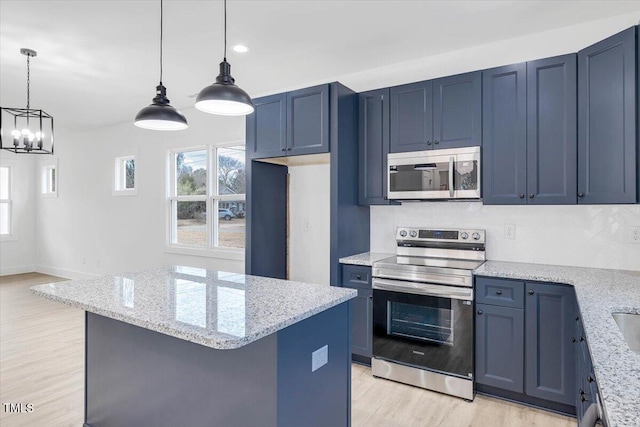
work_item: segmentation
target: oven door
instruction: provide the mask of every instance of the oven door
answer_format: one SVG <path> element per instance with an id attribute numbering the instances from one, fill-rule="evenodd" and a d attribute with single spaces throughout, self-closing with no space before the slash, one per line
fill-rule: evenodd
<path id="1" fill-rule="evenodd" d="M 472 305 L 473 289 L 373 278 L 373 353 L 374 357 L 469 379 L 473 379 L 473 310 Z"/>

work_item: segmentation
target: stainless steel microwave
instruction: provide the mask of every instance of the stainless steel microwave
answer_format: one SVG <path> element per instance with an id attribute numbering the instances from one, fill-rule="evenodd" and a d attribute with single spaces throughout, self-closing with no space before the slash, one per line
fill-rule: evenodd
<path id="1" fill-rule="evenodd" d="M 393 200 L 462 199 L 479 199 L 481 195 L 481 182 L 480 147 L 467 147 L 463 148 L 397 153 L 388 153 L 388 169 L 387 178 L 388 199 Z"/>

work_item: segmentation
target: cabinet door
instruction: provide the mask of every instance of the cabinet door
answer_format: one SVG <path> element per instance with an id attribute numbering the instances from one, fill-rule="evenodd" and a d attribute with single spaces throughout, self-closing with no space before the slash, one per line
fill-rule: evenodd
<path id="1" fill-rule="evenodd" d="M 522 63 L 483 71 L 483 184 L 483 204 L 526 204 L 525 194 L 526 188 L 526 64 Z"/>
<path id="2" fill-rule="evenodd" d="M 637 124 L 636 105 L 636 28 L 633 27 L 578 52 L 578 110 L 579 114 L 578 129 L 578 203 L 636 203 L 637 174 L 636 129 Z"/>
<path id="3" fill-rule="evenodd" d="M 329 85 L 321 85 L 287 93 L 287 151 L 288 155 L 316 154 L 329 152 Z"/>
<path id="4" fill-rule="evenodd" d="M 373 291 L 369 289 L 353 288 L 358 290 L 358 296 L 352 300 L 352 353 L 365 357 L 372 357 L 372 343 L 373 307 L 372 303 Z"/>
<path id="5" fill-rule="evenodd" d="M 359 124 L 360 128 L 359 143 L 359 205 L 372 205 L 389 204 L 387 197 L 387 155 L 389 151 L 389 88 L 362 93 L 359 96 Z"/>
<path id="6" fill-rule="evenodd" d="M 476 359 L 475 363 L 476 379 L 478 383 L 520 393 L 524 391 L 524 310 L 514 308 L 480 304 L 476 304 Z"/>
<path id="7" fill-rule="evenodd" d="M 529 204 L 577 204 L 577 85 L 576 54 L 562 56 L 527 62 L 527 195 Z"/>
<path id="8" fill-rule="evenodd" d="M 575 298 L 573 289 L 569 286 L 539 283 L 526 283 L 525 307 L 526 327 L 525 341 L 526 355 L 525 362 L 526 394 L 535 397 L 554 402 L 570 405 L 575 405 L 575 347 L 572 341 L 575 330 Z"/>
<path id="9" fill-rule="evenodd" d="M 480 146 L 482 137 L 482 75 L 479 71 L 433 80 L 433 106 L 434 148 L 452 148 L 472 146 Z"/>
<path id="10" fill-rule="evenodd" d="M 283 93 L 254 100 L 255 111 L 246 117 L 247 133 L 247 149 L 249 150 L 251 158 L 257 159 L 284 156 L 286 147 L 286 94 Z"/>
<path id="11" fill-rule="evenodd" d="M 432 81 L 425 81 L 390 88 L 390 153 L 428 150 L 433 147 Z"/>

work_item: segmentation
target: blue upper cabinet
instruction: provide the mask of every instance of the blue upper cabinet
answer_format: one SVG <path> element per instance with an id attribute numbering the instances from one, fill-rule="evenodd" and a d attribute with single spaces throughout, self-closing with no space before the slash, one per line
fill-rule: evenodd
<path id="1" fill-rule="evenodd" d="M 329 84 L 302 89 L 287 93 L 287 155 L 293 155 L 327 153 L 329 149 Z"/>
<path id="2" fill-rule="evenodd" d="M 482 109 L 481 104 L 482 93 L 481 84 L 481 72 L 469 73 L 394 87 L 390 88 L 390 152 L 401 152 L 469 146 L 480 146 L 482 137 L 481 120 Z"/>
<path id="3" fill-rule="evenodd" d="M 637 199 L 637 187 L 638 183 L 637 168 L 638 158 L 636 136 L 637 121 L 636 86 L 636 26 L 624 31 L 582 50 L 578 54 L 578 78 L 579 82 L 578 97 L 578 143 L 579 147 L 578 166 L 578 203 L 635 203 Z"/>
<path id="4" fill-rule="evenodd" d="M 432 82 L 433 81 L 425 81 L 390 88 L 390 152 L 403 152 L 427 150 L 433 146 Z"/>
<path id="5" fill-rule="evenodd" d="M 386 178 L 387 160 L 387 155 L 389 151 L 389 88 L 359 93 L 359 205 L 370 205 L 389 204 L 387 197 L 387 182 Z"/>
<path id="6" fill-rule="evenodd" d="M 472 72 L 433 80 L 433 148 L 453 148 L 471 146 L 480 146 L 482 141 L 482 72 Z"/>
<path id="7" fill-rule="evenodd" d="M 286 149 L 286 94 L 279 94 L 260 98 L 254 100 L 255 111 L 251 115 L 247 116 L 246 123 L 246 139 L 247 149 L 252 158 L 262 158 L 279 157 L 283 155 Z"/>
<path id="8" fill-rule="evenodd" d="M 526 204 L 526 132 L 527 128 L 526 115 L 526 64 L 522 63 L 495 68 L 483 71 L 482 105 L 483 115 L 483 163 L 482 182 L 484 204 Z"/>
<path id="9" fill-rule="evenodd" d="M 247 140 L 247 146 L 252 159 L 280 157 L 291 155 L 316 154 L 329 152 L 330 129 L 329 124 L 330 85 L 326 84 L 286 93 L 278 94 L 254 100 L 255 110 L 246 120 Z"/>
<path id="10" fill-rule="evenodd" d="M 577 85 L 576 54 L 562 56 L 527 62 L 527 196 L 529 204 L 575 204 L 577 199 Z"/>

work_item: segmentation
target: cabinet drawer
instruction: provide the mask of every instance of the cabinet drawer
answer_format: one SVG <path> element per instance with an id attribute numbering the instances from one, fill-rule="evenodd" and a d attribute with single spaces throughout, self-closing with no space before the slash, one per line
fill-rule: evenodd
<path id="1" fill-rule="evenodd" d="M 372 285 L 371 282 L 371 267 L 366 266 L 354 265 L 342 264 L 342 286 L 345 287 L 366 288 L 370 289 Z"/>
<path id="2" fill-rule="evenodd" d="M 524 282 L 511 280 L 477 277 L 476 280 L 476 299 L 478 303 L 496 305 L 517 308 L 524 308 Z"/>

